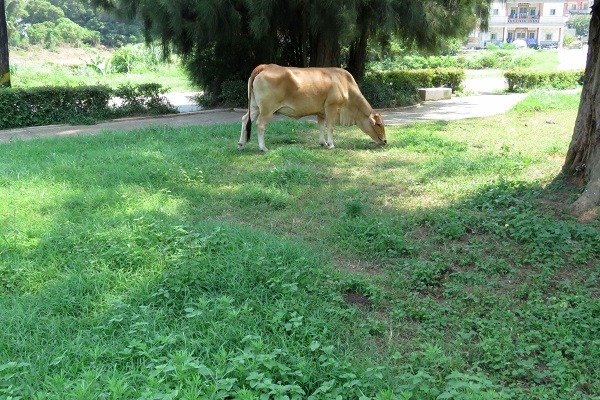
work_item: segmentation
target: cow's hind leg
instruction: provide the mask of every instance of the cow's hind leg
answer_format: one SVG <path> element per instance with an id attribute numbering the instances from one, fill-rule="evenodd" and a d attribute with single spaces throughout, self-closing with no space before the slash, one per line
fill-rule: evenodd
<path id="1" fill-rule="evenodd" d="M 242 150 L 245 146 L 249 139 L 250 138 L 251 124 L 250 112 L 249 111 L 242 117 L 242 121 L 241 134 L 240 139 L 238 143 L 238 149 Z"/>
<path id="2" fill-rule="evenodd" d="M 242 150 L 250 139 L 251 133 L 251 129 L 252 121 L 257 121 L 259 114 L 259 109 L 256 107 L 251 107 L 249 111 L 242 117 L 242 121 L 241 134 L 240 139 L 238 143 L 238 149 Z"/>
<path id="3" fill-rule="evenodd" d="M 256 122 L 258 133 L 257 132 L 259 150 L 262 152 L 267 152 L 268 150 L 265 145 L 265 138 L 264 140 L 265 130 L 267 125 L 270 121 L 273 115 L 271 113 L 267 114 L 261 113 L 258 117 Z"/>

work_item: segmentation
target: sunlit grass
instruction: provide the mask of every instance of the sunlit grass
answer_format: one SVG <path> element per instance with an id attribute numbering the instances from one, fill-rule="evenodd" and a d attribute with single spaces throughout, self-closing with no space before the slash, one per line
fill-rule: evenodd
<path id="1" fill-rule="evenodd" d="M 113 55 L 108 51 L 91 48 L 85 49 L 58 49 L 54 52 L 36 48 L 26 50 L 20 49 L 13 52 L 11 59 L 11 82 L 13 88 L 28 88 L 42 86 L 106 85 L 114 88 L 126 84 L 159 83 L 172 92 L 185 92 L 198 91 L 198 88 L 192 85 L 180 63 L 175 58 L 169 63 L 144 67 L 140 67 L 126 74 L 110 72 L 110 68 L 102 72 L 96 70 L 89 64 L 97 64 L 102 70 Z"/>
<path id="2" fill-rule="evenodd" d="M 238 124 L 174 129 L 161 127 L 125 132 L 2 144 L 0 163 L 0 371 L 0 397 L 65 399 L 120 398 L 358 398 L 399 399 L 462 398 L 478 399 L 517 398 L 592 399 L 600 393 L 597 337 L 599 304 L 597 299 L 600 227 L 597 220 L 584 225 L 572 220 L 561 208 L 577 190 L 556 181 L 574 126 L 578 95 L 539 92 L 505 115 L 447 123 L 435 122 L 388 128 L 388 147 L 377 147 L 357 128 L 336 129 L 336 150 L 324 150 L 317 144 L 316 124 L 291 121 L 270 123 L 265 137 L 271 152 L 260 154 L 254 137 L 243 152 L 237 151 Z"/>

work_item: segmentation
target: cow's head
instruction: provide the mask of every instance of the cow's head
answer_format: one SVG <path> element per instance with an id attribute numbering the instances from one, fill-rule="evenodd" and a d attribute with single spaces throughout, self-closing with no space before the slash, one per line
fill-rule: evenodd
<path id="1" fill-rule="evenodd" d="M 358 124 L 361 129 L 366 133 L 376 142 L 381 145 L 385 145 L 387 143 L 384 123 L 380 113 L 372 111 L 368 117 L 360 120 Z"/>

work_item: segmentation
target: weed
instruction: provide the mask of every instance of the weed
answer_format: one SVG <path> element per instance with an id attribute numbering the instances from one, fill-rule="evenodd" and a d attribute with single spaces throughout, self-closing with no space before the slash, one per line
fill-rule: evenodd
<path id="1" fill-rule="evenodd" d="M 269 126 L 270 140 L 280 144 L 265 156 L 235 150 L 239 124 L 175 129 L 165 128 L 3 144 L 0 160 L 0 366 L 0 398 L 218 398 L 531 399 L 593 399 L 600 393 L 598 271 L 600 227 L 597 220 L 582 224 L 560 211 L 562 200 L 574 195 L 569 186 L 552 182 L 560 170 L 561 146 L 576 116 L 575 95 L 558 102 L 552 112 L 525 106 L 504 116 L 449 123 L 428 123 L 389 129 L 389 145 L 377 151 L 365 150 L 365 135 L 357 129 L 340 129 L 336 151 L 323 151 L 314 142 L 316 127 L 312 123 L 276 122 Z M 551 116 L 557 123 L 544 129 L 531 129 Z M 526 104 L 541 104 L 543 95 L 534 93 Z"/>

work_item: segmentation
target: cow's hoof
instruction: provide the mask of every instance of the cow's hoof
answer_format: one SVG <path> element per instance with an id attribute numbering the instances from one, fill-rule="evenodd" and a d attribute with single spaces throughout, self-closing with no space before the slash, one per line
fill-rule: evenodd
<path id="1" fill-rule="evenodd" d="M 327 144 L 327 148 L 330 149 L 330 150 L 335 148 L 334 144 Z"/>
<path id="2" fill-rule="evenodd" d="M 261 148 L 258 150 L 262 153 L 264 153 L 268 152 L 268 148 L 264 147 L 262 148 Z"/>

